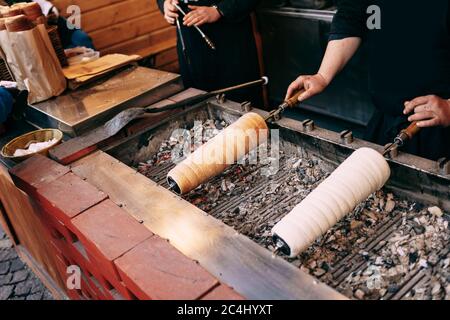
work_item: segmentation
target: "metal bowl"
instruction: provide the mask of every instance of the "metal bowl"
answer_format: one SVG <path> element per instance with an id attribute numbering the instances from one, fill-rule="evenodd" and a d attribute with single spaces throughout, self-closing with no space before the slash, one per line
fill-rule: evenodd
<path id="1" fill-rule="evenodd" d="M 63 137 L 63 133 L 59 130 L 55 129 L 44 129 L 30 132 L 15 138 L 8 143 L 2 148 L 1 153 L 2 157 L 12 160 L 16 162 L 20 162 L 31 157 L 36 154 L 40 154 L 46 156 L 48 155 L 48 151 L 55 146 L 61 143 Z M 53 139 L 57 139 L 57 141 L 46 148 L 36 152 L 21 156 L 14 156 L 15 151 L 18 149 L 26 149 L 33 143 L 49 141 Z"/>

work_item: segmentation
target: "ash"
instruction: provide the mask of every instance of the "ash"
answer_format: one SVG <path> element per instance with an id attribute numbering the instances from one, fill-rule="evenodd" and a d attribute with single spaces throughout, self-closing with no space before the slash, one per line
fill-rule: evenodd
<path id="1" fill-rule="evenodd" d="M 349 298 L 358 299 L 450 299 L 450 232 L 448 226 L 450 216 L 437 207 L 428 207 L 397 197 L 384 189 L 373 194 L 311 246 L 308 250 L 294 259 L 282 256 L 297 267 L 335 288 Z M 283 143 L 280 147 L 280 169 L 276 174 L 266 177 L 260 171 L 268 165 L 261 164 L 237 164 L 230 167 L 222 174 L 187 194 L 183 198 L 269 250 L 274 250 L 271 234 L 272 227 L 285 216 L 313 190 L 333 171 L 329 164 L 291 144 Z M 170 139 L 163 142 L 157 154 L 147 162 L 139 165 L 138 171 L 166 187 L 165 176 L 174 165 L 171 160 L 172 149 L 182 140 Z M 203 142 L 207 142 L 229 124 L 220 120 L 208 120 L 191 129 L 191 137 L 197 132 L 203 132 Z M 196 148 L 192 144 L 191 151 Z"/>

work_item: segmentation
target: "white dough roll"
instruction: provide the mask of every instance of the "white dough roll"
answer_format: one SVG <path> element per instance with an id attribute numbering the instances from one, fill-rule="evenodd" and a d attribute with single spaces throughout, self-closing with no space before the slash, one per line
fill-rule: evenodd
<path id="1" fill-rule="evenodd" d="M 267 141 L 268 135 L 268 128 L 264 118 L 255 113 L 247 113 L 216 136 L 195 151 L 168 173 L 168 178 L 169 185 L 175 185 L 175 191 L 182 194 L 186 193 L 196 188 L 200 185 L 223 172 L 226 168 L 235 163 L 261 144 Z"/>
<path id="2" fill-rule="evenodd" d="M 306 249 L 319 237 L 325 233 L 347 214 L 351 212 L 356 206 L 365 200 L 374 192 L 382 188 L 389 178 L 391 173 L 388 163 L 380 153 L 370 148 L 361 148 L 355 152 L 347 159 L 325 180 L 272 229 L 273 237 L 283 240 L 290 250 L 290 256 L 294 257 Z"/>

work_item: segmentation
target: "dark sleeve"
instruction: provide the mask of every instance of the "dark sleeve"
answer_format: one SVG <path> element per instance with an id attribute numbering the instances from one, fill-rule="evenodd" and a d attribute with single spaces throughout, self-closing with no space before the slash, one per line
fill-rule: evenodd
<path id="1" fill-rule="evenodd" d="M 449 42 L 450 40 L 450 1 L 448 5 L 447 21 L 448 32 L 449 38 Z"/>
<path id="2" fill-rule="evenodd" d="M 165 0 L 156 0 L 159 8 L 162 13 L 164 14 L 164 4 Z"/>
<path id="3" fill-rule="evenodd" d="M 331 27 L 329 40 L 338 40 L 351 37 L 358 37 L 362 38 L 366 32 L 367 28 L 367 19 L 368 17 L 366 13 L 368 7 L 366 1 L 360 0 L 338 0 L 337 5 L 337 12 L 334 17 Z"/>
<path id="4" fill-rule="evenodd" d="M 221 0 L 217 5 L 219 9 L 223 15 L 225 19 L 235 20 L 239 20 L 244 18 L 250 14 L 256 7 L 261 0 Z"/>

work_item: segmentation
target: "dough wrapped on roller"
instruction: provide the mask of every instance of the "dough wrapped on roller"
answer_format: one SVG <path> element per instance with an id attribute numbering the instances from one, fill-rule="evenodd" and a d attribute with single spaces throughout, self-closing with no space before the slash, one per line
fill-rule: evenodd
<path id="1" fill-rule="evenodd" d="M 272 232 L 275 240 L 284 243 L 283 252 L 294 257 L 306 249 L 319 237 L 325 233 L 347 214 L 351 212 L 356 206 L 366 199 L 374 192 L 382 188 L 390 176 L 390 169 L 388 163 L 381 154 L 371 148 L 361 148 L 355 152 L 347 159 L 325 180 L 273 228 Z"/>
<path id="2" fill-rule="evenodd" d="M 247 113 L 216 136 L 195 151 L 168 173 L 168 182 L 175 192 L 182 194 L 186 193 L 196 188 L 203 183 L 221 173 L 229 166 L 236 162 L 261 144 L 267 141 L 268 135 L 268 128 L 264 118 L 255 113 Z"/>

